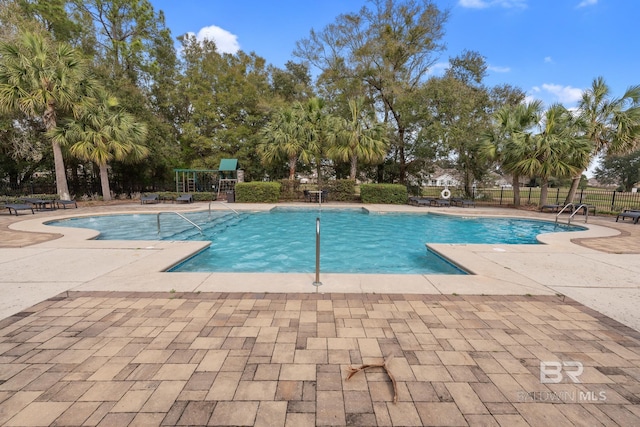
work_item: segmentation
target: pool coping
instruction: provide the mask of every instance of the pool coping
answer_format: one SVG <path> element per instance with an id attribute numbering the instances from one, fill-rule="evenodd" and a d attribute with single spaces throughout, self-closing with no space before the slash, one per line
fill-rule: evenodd
<path id="1" fill-rule="evenodd" d="M 59 238 L 20 249 L 0 250 L 0 261 L 7 268 L 2 280 L 26 291 L 17 292 L 0 309 L 0 317 L 6 317 L 47 298 L 65 291 L 172 292 L 403 293 L 460 295 L 566 295 L 640 331 L 640 317 L 633 312 L 640 302 L 639 286 L 635 279 L 640 271 L 640 255 L 607 254 L 572 243 L 572 239 L 614 236 L 620 232 L 600 225 L 575 223 L 588 229 L 569 233 L 552 233 L 539 236 L 540 245 L 426 244 L 427 248 L 472 273 L 468 275 L 422 275 L 342 274 L 320 273 L 321 286 L 314 286 L 314 273 L 199 273 L 165 272 L 172 266 L 208 246 L 208 242 L 91 240 L 98 234 L 93 230 L 47 226 L 45 222 L 72 217 L 141 212 L 139 206 L 134 210 L 122 205 L 109 212 L 67 211 L 59 215 L 32 218 L 11 224 L 10 229 L 32 232 L 63 234 Z M 446 215 L 482 216 L 550 220 L 534 213 L 495 209 L 429 208 L 400 205 L 350 205 L 330 204 L 322 208 L 364 208 L 372 212 L 436 213 Z M 145 205 L 143 213 L 204 211 L 209 208 L 205 203 L 189 205 Z M 234 204 L 234 210 L 266 211 L 276 207 L 310 207 L 306 204 Z M 227 204 L 213 203 L 210 208 L 214 210 L 230 209 Z M 597 294 L 604 286 L 610 289 L 605 296 Z M 39 266 L 50 266 L 48 274 Z"/>

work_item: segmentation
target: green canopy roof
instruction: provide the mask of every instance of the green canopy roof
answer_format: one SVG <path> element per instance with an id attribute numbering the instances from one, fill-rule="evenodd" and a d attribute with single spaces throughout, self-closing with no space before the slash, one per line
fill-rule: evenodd
<path id="1" fill-rule="evenodd" d="M 236 171 L 238 168 L 238 160 L 236 159 L 222 159 L 219 166 L 219 171 Z"/>

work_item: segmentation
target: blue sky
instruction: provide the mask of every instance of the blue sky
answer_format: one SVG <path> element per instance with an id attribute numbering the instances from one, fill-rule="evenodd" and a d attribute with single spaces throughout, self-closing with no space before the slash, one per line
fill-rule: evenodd
<path id="1" fill-rule="evenodd" d="M 489 85 L 507 83 L 522 88 L 529 96 L 542 100 L 547 106 L 557 101 L 570 108 L 574 106 L 582 90 L 590 85 L 595 76 L 603 76 L 612 89 L 614 96 L 621 96 L 630 85 L 640 84 L 640 37 L 637 31 L 637 20 L 640 15 L 640 1 L 634 0 L 433 0 L 439 7 L 451 11 L 446 27 L 444 41 L 447 46 L 433 72 L 440 73 L 451 57 L 461 54 L 465 49 L 476 51 L 485 57 L 489 67 L 489 74 L 485 82 Z M 358 11 L 368 1 L 358 0 L 150 0 L 157 10 L 163 10 L 173 37 L 189 32 L 215 39 L 222 51 L 234 52 L 238 49 L 248 52 L 254 52 L 275 66 L 282 67 L 289 60 L 299 60 L 292 55 L 296 41 L 308 36 L 311 29 L 320 30 L 334 21 L 339 14 Z"/>

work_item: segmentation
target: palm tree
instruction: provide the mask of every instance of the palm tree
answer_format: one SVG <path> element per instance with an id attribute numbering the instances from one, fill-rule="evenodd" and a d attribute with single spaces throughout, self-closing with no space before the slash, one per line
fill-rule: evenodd
<path id="1" fill-rule="evenodd" d="M 74 112 L 77 106 L 90 100 L 84 96 L 91 85 L 88 76 L 88 67 L 77 50 L 66 44 L 62 43 L 56 45 L 39 34 L 25 33 L 14 42 L 0 42 L 0 111 L 20 111 L 28 117 L 41 119 L 47 132 L 56 128 L 58 115 L 63 112 Z M 70 200 L 62 150 L 59 144 L 52 139 L 51 143 L 54 157 L 57 193 L 61 200 Z"/>
<path id="2" fill-rule="evenodd" d="M 629 87 L 621 98 L 612 98 L 610 89 L 602 77 L 594 79 L 590 88 L 584 91 L 578 107 L 583 126 L 584 135 L 590 142 L 592 146 L 590 160 L 604 153 L 617 154 L 625 154 L 636 148 L 640 139 L 640 85 Z M 589 161 L 586 166 L 577 172 L 573 179 L 571 188 L 567 197 L 566 203 L 573 201 L 582 174 L 588 165 Z"/>
<path id="3" fill-rule="evenodd" d="M 348 102 L 350 115 L 349 120 L 342 120 L 342 129 L 339 134 L 335 144 L 328 151 L 328 155 L 337 160 L 350 162 L 350 179 L 356 180 L 358 159 L 368 164 L 379 162 L 383 159 L 387 151 L 387 143 L 385 135 L 385 128 L 381 123 L 377 122 L 371 113 L 367 114 L 364 109 L 364 98 L 358 98 Z"/>
<path id="4" fill-rule="evenodd" d="M 514 164 L 515 169 L 522 175 L 535 176 L 541 179 L 540 206 L 547 204 L 548 184 L 551 176 L 566 177 L 572 176 L 583 166 L 586 156 L 590 149 L 588 142 L 580 133 L 575 118 L 565 107 L 559 104 L 554 104 L 546 111 L 540 124 L 540 133 L 533 135 L 526 144 L 519 144 L 519 149 L 514 152 L 515 158 L 521 159 Z"/>
<path id="5" fill-rule="evenodd" d="M 304 136 L 305 136 L 304 149 L 305 156 L 314 159 L 317 173 L 318 186 L 322 188 L 322 162 L 326 155 L 330 147 L 336 143 L 341 127 L 339 120 L 327 112 L 325 108 L 325 102 L 319 98 L 311 98 L 304 104 L 298 104 L 301 109 L 303 125 L 305 129 Z"/>
<path id="6" fill-rule="evenodd" d="M 96 163 L 99 169 L 103 200 L 111 200 L 111 194 L 108 173 L 108 163 L 113 160 L 137 162 L 146 157 L 150 151 L 143 144 L 147 134 L 146 124 L 137 122 L 134 116 L 120 107 L 116 98 L 102 92 L 97 104 L 85 110 L 80 118 L 67 120 L 65 124 L 49 132 L 52 140 L 61 145 L 69 145 L 69 152 L 79 159 Z"/>
<path id="7" fill-rule="evenodd" d="M 499 109 L 494 115 L 495 129 L 492 133 L 485 135 L 481 143 L 480 153 L 483 157 L 494 161 L 498 161 L 501 166 L 502 170 L 512 175 L 512 184 L 515 207 L 520 205 L 520 175 L 518 164 L 520 160 L 519 156 L 525 151 L 524 147 L 530 147 L 534 126 L 539 123 L 542 112 L 542 101 L 536 100 L 531 102 L 514 106 L 506 105 Z"/>
<path id="8" fill-rule="evenodd" d="M 305 131 L 300 113 L 301 107 L 293 108 L 283 109 L 277 112 L 272 119 L 261 131 L 262 140 L 258 147 L 258 151 L 264 164 L 272 164 L 276 162 L 283 156 L 287 159 L 289 170 L 289 180 L 295 180 L 296 166 L 300 156 L 304 162 L 309 160 L 307 156 L 308 152 L 305 149 Z"/>

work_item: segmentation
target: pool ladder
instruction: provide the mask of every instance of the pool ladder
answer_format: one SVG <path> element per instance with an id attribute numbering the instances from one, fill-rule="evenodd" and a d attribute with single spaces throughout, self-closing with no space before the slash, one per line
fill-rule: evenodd
<path id="1" fill-rule="evenodd" d="M 560 210 L 556 216 L 556 218 L 555 222 L 557 223 L 560 215 L 561 214 L 569 207 L 571 207 L 572 211 L 572 212 L 568 219 L 568 224 L 570 224 L 572 219 L 580 210 L 580 209 L 584 209 L 585 211 L 585 223 L 587 223 L 589 211 L 588 206 L 585 204 L 581 204 L 577 206 L 573 203 L 568 203 Z"/>
<path id="2" fill-rule="evenodd" d="M 158 212 L 157 215 L 157 224 L 158 234 L 160 234 L 161 230 L 160 215 L 165 213 L 170 214 L 174 214 L 178 216 L 199 230 L 200 234 L 203 234 L 202 229 L 202 228 L 187 218 L 183 215 L 177 212 L 173 211 L 168 211 L 170 212 Z"/>

